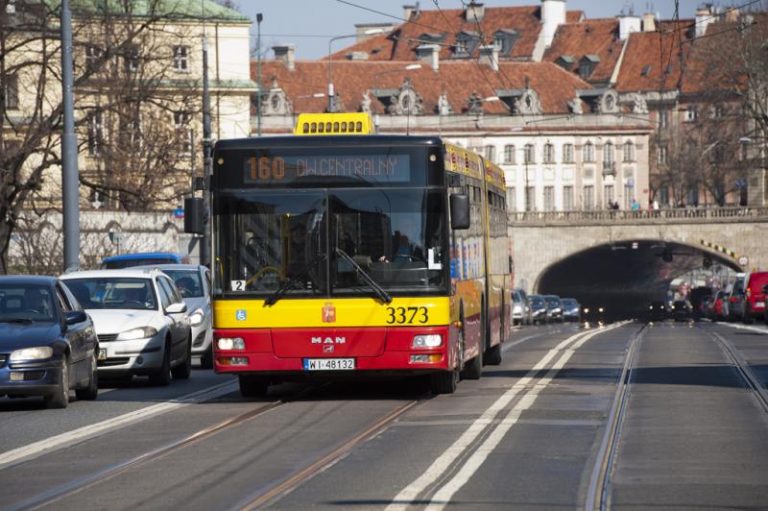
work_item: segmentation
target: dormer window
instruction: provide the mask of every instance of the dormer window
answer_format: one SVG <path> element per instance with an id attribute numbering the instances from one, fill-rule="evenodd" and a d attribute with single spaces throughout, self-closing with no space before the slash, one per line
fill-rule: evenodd
<path id="1" fill-rule="evenodd" d="M 651 65 L 647 64 L 642 68 L 641 72 L 641 76 L 648 76 L 650 73 L 651 69 Z"/>
<path id="2" fill-rule="evenodd" d="M 569 71 L 572 69 L 575 59 L 570 55 L 562 55 L 556 59 L 555 63 L 562 68 Z"/>
<path id="3" fill-rule="evenodd" d="M 499 55 L 509 55 L 514 45 L 519 37 L 519 33 L 513 29 L 501 29 L 494 34 L 493 45 L 499 52 Z"/>
<path id="4" fill-rule="evenodd" d="M 579 75 L 581 78 L 586 80 L 593 72 L 600 61 L 599 56 L 592 54 L 586 55 L 580 60 L 579 67 Z"/>
<path id="5" fill-rule="evenodd" d="M 444 34 L 436 33 L 424 33 L 419 36 L 419 41 L 425 44 L 441 43 L 445 38 Z"/>
<path id="6" fill-rule="evenodd" d="M 479 37 L 476 32 L 462 31 L 456 37 L 454 53 L 454 57 L 459 58 L 466 58 L 471 56 L 479 42 Z"/>

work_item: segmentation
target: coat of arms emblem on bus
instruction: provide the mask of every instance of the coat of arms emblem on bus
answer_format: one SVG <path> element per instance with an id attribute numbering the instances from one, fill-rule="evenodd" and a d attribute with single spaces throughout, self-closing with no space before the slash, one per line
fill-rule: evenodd
<path id="1" fill-rule="evenodd" d="M 322 309 L 322 321 L 325 323 L 332 323 L 336 321 L 336 310 L 331 302 L 326 302 Z"/>

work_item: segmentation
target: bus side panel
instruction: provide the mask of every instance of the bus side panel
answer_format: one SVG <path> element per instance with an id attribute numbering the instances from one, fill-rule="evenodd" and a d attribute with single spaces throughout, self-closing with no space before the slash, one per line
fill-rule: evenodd
<path id="1" fill-rule="evenodd" d="M 463 324 L 465 345 L 463 363 L 482 353 L 483 347 L 482 303 L 483 287 L 483 282 L 479 279 L 456 281 L 456 292 L 452 300 L 452 311 L 454 310 L 455 323 L 461 322 L 461 309 L 463 306 Z"/>

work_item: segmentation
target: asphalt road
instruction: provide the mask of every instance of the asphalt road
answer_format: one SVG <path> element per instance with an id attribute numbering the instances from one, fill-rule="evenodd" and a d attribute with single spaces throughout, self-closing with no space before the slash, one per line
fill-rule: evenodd
<path id="1" fill-rule="evenodd" d="M 594 500 L 611 509 L 765 509 L 768 505 L 768 412 L 736 366 L 740 360 L 762 388 L 768 383 L 768 327 L 664 322 L 660 324 L 623 323 L 588 329 L 572 325 L 519 328 L 506 343 L 502 366 L 486 366 L 481 380 L 461 382 L 455 395 L 432 396 L 417 382 L 376 382 L 278 386 L 263 400 L 241 399 L 234 379 L 197 368 L 189 381 L 174 381 L 169 387 L 152 387 L 139 380 L 102 389 L 96 402 L 72 402 L 66 410 L 44 410 L 39 400 L 0 400 L 0 509 L 286 509 L 582 509 Z"/>

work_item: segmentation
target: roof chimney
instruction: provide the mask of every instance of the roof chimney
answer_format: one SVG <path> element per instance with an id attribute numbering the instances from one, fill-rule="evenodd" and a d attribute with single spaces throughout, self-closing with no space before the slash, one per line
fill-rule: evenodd
<path id="1" fill-rule="evenodd" d="M 635 32 L 641 32 L 641 20 L 639 17 L 629 14 L 631 15 L 623 15 L 619 16 L 619 36 L 620 40 L 624 41 L 628 38 L 630 33 Z"/>
<path id="2" fill-rule="evenodd" d="M 479 22 L 483 21 L 484 13 L 484 4 L 476 2 L 475 0 L 471 0 L 467 7 L 465 11 L 465 21 L 470 23 Z"/>
<path id="3" fill-rule="evenodd" d="M 544 44 L 548 48 L 551 44 L 558 26 L 566 22 L 566 0 L 542 0 L 541 13 L 541 21 L 543 25 L 542 34 L 544 38 Z"/>
<path id="4" fill-rule="evenodd" d="M 417 59 L 423 62 L 427 62 L 435 72 L 439 70 L 439 57 L 440 47 L 435 44 L 425 44 L 417 47 L 416 50 Z"/>
<path id="5" fill-rule="evenodd" d="M 295 46 L 292 44 L 285 44 L 283 45 L 277 45 L 272 47 L 275 55 L 275 59 L 282 62 L 290 71 L 295 71 Z"/>
<path id="6" fill-rule="evenodd" d="M 408 21 L 413 17 L 418 16 L 419 12 L 419 6 L 417 2 L 415 5 L 403 5 L 403 20 Z"/>
<path id="7" fill-rule="evenodd" d="M 652 32 L 656 31 L 655 15 L 651 12 L 648 12 L 643 15 L 642 24 L 642 28 L 643 32 Z"/>
<path id="8" fill-rule="evenodd" d="M 495 71 L 499 71 L 499 49 L 494 45 L 484 45 L 479 48 L 479 55 L 478 62 L 481 64 L 487 64 Z"/>
<path id="9" fill-rule="evenodd" d="M 705 34 L 708 26 L 711 22 L 716 21 L 716 14 L 715 10 L 711 4 L 706 4 L 696 9 L 695 20 L 695 37 L 700 37 Z"/>

